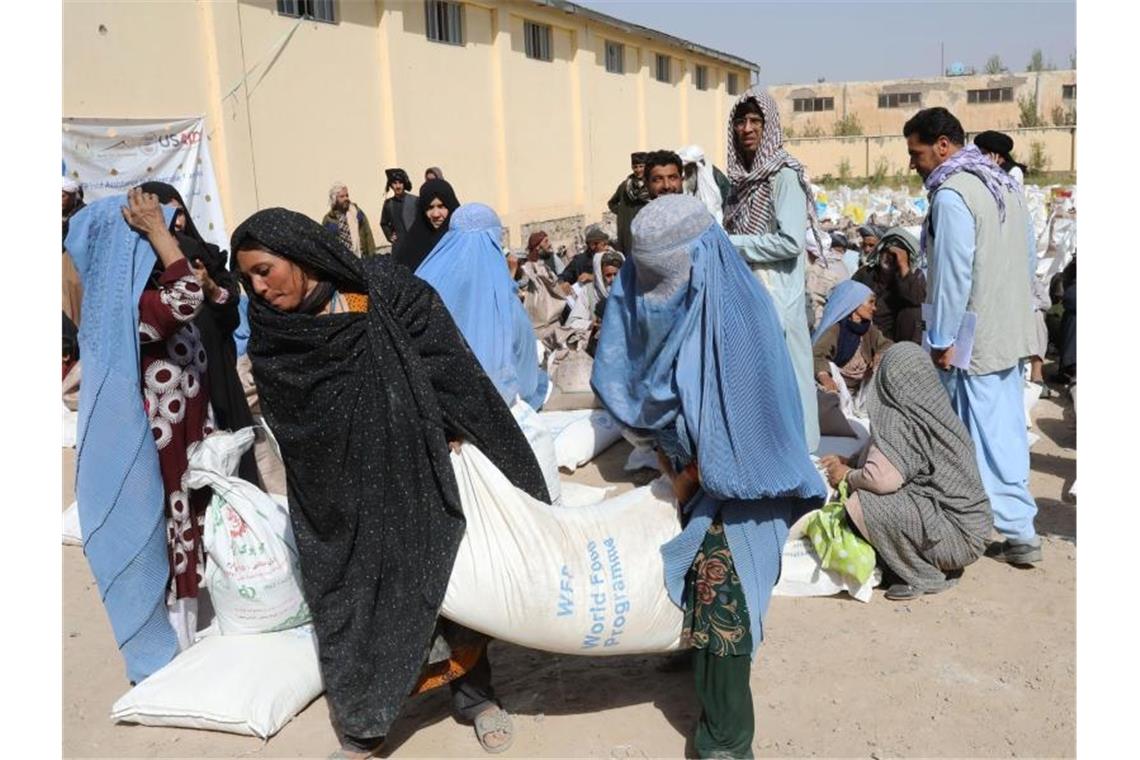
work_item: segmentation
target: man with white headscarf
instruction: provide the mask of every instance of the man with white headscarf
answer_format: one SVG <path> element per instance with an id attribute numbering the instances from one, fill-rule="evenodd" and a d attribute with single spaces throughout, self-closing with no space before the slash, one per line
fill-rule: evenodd
<path id="1" fill-rule="evenodd" d="M 685 194 L 697 197 L 706 207 L 718 223 L 723 224 L 723 210 L 730 188 L 727 178 L 706 159 L 703 149 L 697 145 L 689 145 L 676 153 L 684 161 L 683 190 Z"/>
<path id="2" fill-rule="evenodd" d="M 373 256 L 375 252 L 375 244 L 369 223 L 363 211 L 350 201 L 348 187 L 342 182 L 335 182 L 329 191 L 329 199 L 330 209 L 321 222 L 325 227 L 338 236 L 342 243 L 359 258 Z"/>
<path id="3" fill-rule="evenodd" d="M 805 306 L 805 232 L 818 226 L 814 200 L 803 166 L 783 148 L 778 108 L 770 95 L 759 86 L 746 91 L 734 104 L 728 123 L 728 177 L 732 184 L 732 197 L 725 212 L 724 226 L 737 250 L 767 289 L 776 305 L 800 392 L 806 441 L 809 452 L 814 452 L 819 444 L 818 410 L 812 369 L 813 360 Z"/>

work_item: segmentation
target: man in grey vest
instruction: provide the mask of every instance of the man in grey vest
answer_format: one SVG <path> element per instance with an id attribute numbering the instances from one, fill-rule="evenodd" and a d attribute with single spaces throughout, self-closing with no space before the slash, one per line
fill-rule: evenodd
<path id="1" fill-rule="evenodd" d="M 1033 527 L 1037 506 L 1027 487 L 1030 467 L 1023 397 L 1022 361 L 1037 351 L 1031 289 L 1036 264 L 1034 235 L 1019 185 L 973 145 L 966 147 L 962 124 L 944 107 L 922 109 L 903 126 L 912 167 L 923 177 L 931 203 L 922 231 L 922 247 L 929 257 L 929 292 L 926 307 L 926 333 L 932 356 L 955 409 L 972 436 L 980 473 L 994 513 L 994 525 L 1006 540 L 989 548 L 987 555 L 1019 566 L 1042 561 L 1041 541 Z"/>

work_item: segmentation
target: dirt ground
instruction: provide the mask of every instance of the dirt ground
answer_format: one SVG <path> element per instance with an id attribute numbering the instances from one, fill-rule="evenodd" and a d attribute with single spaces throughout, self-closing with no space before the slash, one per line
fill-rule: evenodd
<path id="1" fill-rule="evenodd" d="M 1068 400 L 1037 403 L 1033 430 L 1042 436 L 1032 449 L 1032 490 L 1039 504 L 1038 530 L 1045 538 L 1045 562 L 1034 569 L 1019 569 L 983 558 L 967 570 L 957 587 L 943 594 L 903 603 L 887 601 L 878 590 L 869 605 L 841 597 L 801 599 L 773 598 L 765 626 L 766 638 L 751 675 L 758 729 L 753 751 L 761 757 L 1071 757 L 1075 755 L 1076 505 L 1064 498 L 1076 475 L 1076 424 Z M 660 673 L 661 655 L 596 658 L 554 655 L 495 641 L 491 648 L 495 684 L 504 706 L 515 715 L 516 741 L 504 757 L 572 757 L 617 758 L 682 757 L 698 713 L 690 673 Z M 63 546 L 63 752 L 65 757 L 326 757 L 336 744 L 322 696 L 269 741 L 214 732 L 115 725 L 108 718 L 112 703 L 129 689 L 98 593 L 80 548 Z M 390 734 L 384 757 L 484 757 L 471 729 L 450 718 L 446 689 L 411 699 Z M 650 479 L 646 472 L 631 477 L 621 470 L 629 449 L 623 440 L 569 479 L 590 484 L 621 483 L 621 491 Z M 73 451 L 64 449 L 64 507 L 72 501 Z"/>

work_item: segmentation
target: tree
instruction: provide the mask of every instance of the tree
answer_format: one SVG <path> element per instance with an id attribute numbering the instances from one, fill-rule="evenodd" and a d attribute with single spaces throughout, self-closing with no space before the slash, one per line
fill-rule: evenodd
<path id="1" fill-rule="evenodd" d="M 1039 116 L 1037 98 L 1035 94 L 1019 97 L 1018 104 L 1020 113 L 1019 128 L 1031 128 L 1045 125 L 1043 119 Z"/>
<path id="2" fill-rule="evenodd" d="M 1052 121 L 1055 126 L 1072 126 L 1076 124 L 1076 111 L 1075 106 L 1067 111 L 1060 105 L 1056 105 L 1052 110 Z"/>
<path id="3" fill-rule="evenodd" d="M 833 135 L 837 137 L 854 136 L 858 136 L 863 134 L 863 129 L 855 113 L 851 113 L 836 121 L 833 127 Z"/>
<path id="4" fill-rule="evenodd" d="M 1041 72 L 1055 69 L 1055 67 L 1051 62 L 1046 64 L 1043 53 L 1040 49 L 1035 49 L 1031 55 L 1030 61 L 1026 69 L 1027 72 Z"/>
<path id="5" fill-rule="evenodd" d="M 993 75 L 1000 74 L 1006 70 L 999 55 L 993 54 L 987 61 L 984 68 L 986 74 Z"/>
<path id="6" fill-rule="evenodd" d="M 1069 60 L 1070 62 L 1070 68 L 1075 70 L 1077 67 L 1076 60 L 1077 60 L 1075 51 L 1070 56 Z"/>

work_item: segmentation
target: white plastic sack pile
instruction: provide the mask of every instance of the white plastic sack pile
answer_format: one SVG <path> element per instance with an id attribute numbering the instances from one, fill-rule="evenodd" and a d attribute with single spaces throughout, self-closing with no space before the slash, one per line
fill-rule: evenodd
<path id="1" fill-rule="evenodd" d="M 206 636 L 119 699 L 112 708 L 112 721 L 154 726 L 206 729 L 255 736 L 266 740 L 279 731 L 324 690 L 320 673 L 316 638 L 310 624 L 289 630 L 259 635 Z"/>
<path id="2" fill-rule="evenodd" d="M 540 412 L 537 416 L 553 437 L 557 466 L 572 472 L 578 467 L 587 463 L 618 440 L 621 436 L 621 428 L 609 412 L 601 409 L 584 409 L 579 410 Z"/>
<path id="3" fill-rule="evenodd" d="M 220 632 L 226 635 L 259 633 L 282 630 L 307 623 L 312 618 L 302 595 L 300 566 L 287 508 L 252 484 L 234 475 L 242 455 L 254 442 L 254 428 L 245 428 L 236 432 L 216 432 L 191 448 L 186 483 L 191 488 L 211 488 L 214 494 L 206 510 L 203 541 L 208 558 L 203 584 L 209 591 Z"/>

